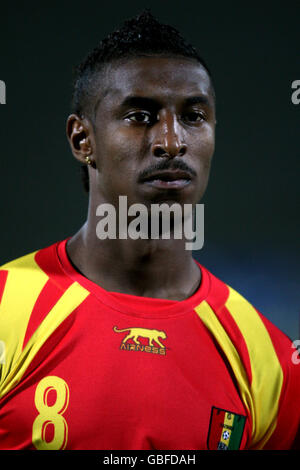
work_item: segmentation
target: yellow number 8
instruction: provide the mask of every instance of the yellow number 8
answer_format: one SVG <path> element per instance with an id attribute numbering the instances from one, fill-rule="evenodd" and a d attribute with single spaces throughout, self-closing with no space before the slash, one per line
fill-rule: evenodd
<path id="1" fill-rule="evenodd" d="M 37 384 L 35 395 L 35 405 L 39 413 L 33 423 L 32 434 L 32 441 L 34 446 L 39 450 L 61 450 L 66 447 L 68 436 L 68 427 L 65 419 L 62 415 L 68 407 L 69 399 L 69 389 L 67 384 L 62 378 L 55 376 L 46 376 Z M 51 423 L 54 429 L 52 441 L 46 441 L 46 429 Z M 56 400 L 50 407 L 48 404 L 49 392 L 56 391 Z"/>

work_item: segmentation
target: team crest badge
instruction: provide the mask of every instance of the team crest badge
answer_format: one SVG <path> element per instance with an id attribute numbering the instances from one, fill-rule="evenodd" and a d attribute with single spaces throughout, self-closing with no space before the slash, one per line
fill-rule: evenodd
<path id="1" fill-rule="evenodd" d="M 213 406 L 212 408 L 207 441 L 208 450 L 238 450 L 240 447 L 242 437 L 246 420 L 246 416 L 241 415 L 225 410 Z"/>

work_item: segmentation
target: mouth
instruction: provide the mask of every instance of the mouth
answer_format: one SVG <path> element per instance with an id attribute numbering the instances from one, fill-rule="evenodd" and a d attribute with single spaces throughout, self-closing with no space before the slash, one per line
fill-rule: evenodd
<path id="1" fill-rule="evenodd" d="M 185 187 L 191 183 L 191 175 L 187 172 L 176 170 L 172 171 L 166 171 L 162 172 L 154 173 L 141 180 L 142 183 L 149 185 L 156 188 L 163 189 L 180 189 Z"/>

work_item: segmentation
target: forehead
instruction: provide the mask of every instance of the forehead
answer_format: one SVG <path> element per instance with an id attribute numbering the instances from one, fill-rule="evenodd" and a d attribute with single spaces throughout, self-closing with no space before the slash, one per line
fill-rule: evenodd
<path id="1" fill-rule="evenodd" d="M 147 96 L 172 102 L 172 101 L 190 96 L 195 96 L 202 95 L 213 101 L 213 93 L 210 79 L 208 74 L 204 67 L 196 61 L 188 58 L 172 57 L 155 57 L 143 57 L 135 58 L 107 65 L 101 74 L 101 85 L 99 88 L 99 95 L 97 98 L 104 102 L 117 103 L 128 96 Z"/>

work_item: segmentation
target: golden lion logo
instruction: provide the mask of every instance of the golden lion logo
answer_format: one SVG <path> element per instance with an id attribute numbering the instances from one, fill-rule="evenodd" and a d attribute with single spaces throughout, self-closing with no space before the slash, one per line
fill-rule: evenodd
<path id="1" fill-rule="evenodd" d="M 119 329 L 115 326 L 113 330 L 118 333 L 125 332 L 129 332 L 122 341 L 122 344 L 124 344 L 130 339 L 132 339 L 136 345 L 140 345 L 139 337 L 147 338 L 149 342 L 149 346 L 154 347 L 153 340 L 158 344 L 160 348 L 165 348 L 165 347 L 158 338 L 166 339 L 167 337 L 166 332 L 153 329 L 140 328 L 134 327 Z"/>

